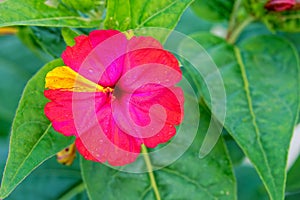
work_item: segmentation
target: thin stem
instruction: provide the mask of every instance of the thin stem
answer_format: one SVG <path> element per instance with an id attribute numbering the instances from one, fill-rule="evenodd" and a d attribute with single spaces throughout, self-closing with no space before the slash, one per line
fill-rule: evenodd
<path id="1" fill-rule="evenodd" d="M 157 186 L 153 171 L 151 161 L 149 156 L 148 153 L 146 146 L 142 145 L 142 151 L 144 158 L 148 171 L 149 176 L 151 184 L 152 187 L 155 194 L 156 200 L 161 200 L 160 194 Z"/>
<path id="2" fill-rule="evenodd" d="M 241 32 L 242 32 L 245 27 L 253 21 L 254 21 L 255 18 L 251 16 L 250 16 L 247 18 L 233 30 L 229 36 L 228 40 L 227 38 L 228 43 L 232 44 L 235 43 L 235 42 L 239 36 Z"/>
<path id="3" fill-rule="evenodd" d="M 230 19 L 228 29 L 227 38 L 230 35 L 234 28 L 236 21 L 236 13 L 237 13 L 241 3 L 241 0 L 236 0 L 234 4 L 234 6 L 232 12 L 230 16 Z"/>
<path id="4" fill-rule="evenodd" d="M 74 187 L 68 191 L 62 196 L 58 199 L 61 200 L 68 200 L 75 196 L 76 195 L 84 191 L 85 189 L 85 184 L 82 182 L 78 184 Z"/>

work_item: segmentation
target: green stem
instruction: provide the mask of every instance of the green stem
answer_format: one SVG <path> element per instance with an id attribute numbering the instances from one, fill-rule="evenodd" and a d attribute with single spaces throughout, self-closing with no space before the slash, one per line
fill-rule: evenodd
<path id="1" fill-rule="evenodd" d="M 237 13 L 241 3 L 241 0 L 236 0 L 234 4 L 234 6 L 232 12 L 230 16 L 230 19 L 228 29 L 228 35 L 226 36 L 229 36 L 233 30 L 236 23 L 236 13 Z"/>
<path id="2" fill-rule="evenodd" d="M 142 145 L 142 153 L 144 157 L 145 162 L 147 167 L 150 180 L 151 184 L 152 187 L 155 194 L 156 200 L 161 200 L 160 194 L 156 182 L 153 171 L 152 166 L 149 155 L 148 156 L 148 152 L 146 146 Z"/>
<path id="3" fill-rule="evenodd" d="M 75 196 L 76 195 L 84 191 L 85 189 L 85 184 L 82 182 L 78 184 L 74 187 L 68 191 L 62 196 L 58 199 L 61 200 L 68 200 Z"/>
<path id="4" fill-rule="evenodd" d="M 254 17 L 250 16 L 247 18 L 234 29 L 233 29 L 231 33 L 228 37 L 227 39 L 228 43 L 232 44 L 235 43 L 235 42 L 245 27 L 253 21 L 254 21 Z"/>

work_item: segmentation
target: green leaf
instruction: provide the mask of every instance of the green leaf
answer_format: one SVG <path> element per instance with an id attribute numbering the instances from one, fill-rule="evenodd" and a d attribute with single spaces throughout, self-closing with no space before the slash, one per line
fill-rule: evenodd
<path id="1" fill-rule="evenodd" d="M 300 42 L 299 37 L 300 39 L 300 33 L 281 33 L 281 35 L 289 40 L 296 48 L 299 55 L 300 55 Z"/>
<path id="2" fill-rule="evenodd" d="M 195 0 L 195 1 L 191 6 L 192 10 L 200 17 L 207 20 L 214 21 L 222 21 L 229 20 L 231 13 L 233 9 L 235 0 L 229 0 L 225 1 L 221 0 L 209 0 L 211 1 L 203 0 Z"/>
<path id="3" fill-rule="evenodd" d="M 300 167 L 300 158 L 299 155 L 297 159 L 291 168 L 289 170 L 287 176 L 287 180 L 286 189 L 287 193 L 295 193 L 295 192 L 299 193 L 300 189 L 300 181 L 299 183 L 300 175 L 299 169 Z"/>
<path id="4" fill-rule="evenodd" d="M 202 159 L 199 158 L 199 149 L 209 125 L 210 120 L 210 116 L 205 110 L 201 110 L 201 116 L 200 127 L 197 135 L 192 144 L 189 148 L 180 158 L 170 165 L 166 167 L 165 160 L 160 154 L 156 156 L 150 156 L 150 162 L 147 167 L 148 169 L 159 166 L 164 167 L 153 172 L 154 178 L 149 178 L 150 173 L 132 173 L 124 172 L 128 169 L 132 169 L 134 165 L 136 170 L 145 168 L 145 163 L 142 154 L 135 163 L 123 167 L 118 170 L 101 164 L 81 159 L 82 176 L 86 185 L 88 194 L 91 200 L 96 199 L 150 199 L 162 199 L 166 200 L 170 199 L 225 199 L 232 200 L 236 199 L 236 192 L 235 179 L 232 171 L 231 164 L 222 139 L 216 145 L 212 152 L 206 157 Z M 189 108 L 191 112 L 197 112 L 190 106 L 198 102 L 186 96 L 185 99 L 185 113 Z M 181 146 L 184 141 L 180 140 L 176 145 L 174 150 L 170 152 L 171 155 L 180 150 Z M 191 124 L 192 120 L 198 120 L 185 114 L 185 118 L 183 123 Z M 185 137 L 189 137 L 191 129 L 183 133 Z M 158 150 L 159 146 L 157 149 L 151 150 L 151 152 Z M 214 127 L 214 124 L 210 124 Z"/>
<path id="5" fill-rule="evenodd" d="M 224 128 L 223 132 L 226 132 L 222 135 L 224 135 L 225 142 L 230 156 L 232 162 L 234 166 L 241 164 L 242 161 L 244 160 L 245 156 L 243 152 L 236 142 L 234 140 Z"/>
<path id="6" fill-rule="evenodd" d="M 107 0 L 107 15 L 104 23 L 107 29 L 117 29 L 121 31 L 138 28 L 147 27 L 162 27 L 170 29 L 173 29 L 176 25 L 180 17 L 184 11 L 190 4 L 194 0 L 121 0 L 117 1 L 113 0 Z"/>
<path id="7" fill-rule="evenodd" d="M 43 0 L 29 0 L 31 1 L 23 0 L 7 0 L 0 3 L 0 27 L 4 26 L 21 25 L 43 26 L 62 27 L 98 27 L 101 22 L 101 18 L 90 18 L 81 16 L 80 13 L 67 7 L 60 3 L 56 6 L 46 5 L 47 1 Z"/>
<path id="8" fill-rule="evenodd" d="M 72 29 L 64 27 L 65 28 L 62 28 L 61 32 L 65 42 L 68 46 L 73 46 L 75 45 L 75 41 L 74 38 L 80 35 L 79 34 L 79 33 Z"/>
<path id="9" fill-rule="evenodd" d="M 66 45 L 62 36 L 61 35 L 61 28 L 43 27 L 21 27 L 19 30 L 18 36 L 27 44 L 32 51 L 37 52 L 41 54 L 46 53 L 51 59 L 60 57 L 62 52 L 66 47 Z"/>
<path id="10" fill-rule="evenodd" d="M 227 97 L 227 112 L 225 124 L 226 130 L 230 133 L 253 164 L 261 178 L 272 200 L 283 200 L 286 176 L 285 171 L 289 145 L 298 112 L 299 92 L 299 63 L 297 54 L 293 46 L 287 41 L 275 36 L 260 36 L 245 40 L 241 44 L 239 48 L 227 44 L 223 39 L 207 34 L 199 34 L 193 36 L 209 53 L 221 72 L 223 79 Z M 203 85 L 203 94 L 208 106 L 210 104 L 210 97 L 208 92 Z"/>
<path id="11" fill-rule="evenodd" d="M 32 51 L 36 56 L 37 57 L 44 61 L 44 63 L 49 62 L 53 59 L 53 57 L 43 50 L 41 46 L 37 41 L 35 37 L 31 28 L 27 26 L 23 26 L 18 28 L 17 36 L 27 48 L 28 49 Z"/>
<path id="12" fill-rule="evenodd" d="M 91 10 L 96 8 L 98 4 L 104 6 L 105 4 L 105 0 L 61 0 L 62 2 L 62 3 L 71 8 L 77 10 L 84 12 L 87 12 Z"/>
<path id="13" fill-rule="evenodd" d="M 268 28 L 262 22 L 256 21 L 247 25 L 244 30 L 243 30 L 238 38 L 237 44 L 238 43 L 241 41 L 251 37 L 256 37 L 260 35 L 263 35 L 272 34 Z"/>
<path id="14" fill-rule="evenodd" d="M 39 199 L 43 200 L 50 199 L 59 199 L 68 194 L 75 188 L 75 189 L 82 184 L 82 180 L 81 175 L 79 164 L 79 159 L 77 158 L 71 166 L 65 166 L 58 163 L 55 157 L 54 157 L 46 161 L 31 173 L 10 195 L 6 200 L 16 200 L 31 199 L 29 200 Z M 77 199 L 87 199 L 86 194 L 79 191 L 78 190 L 77 197 L 83 197 Z"/>
<path id="15" fill-rule="evenodd" d="M 210 22 L 204 20 L 195 15 L 195 14 L 190 8 L 187 8 L 181 17 L 178 23 L 175 28 L 175 30 L 181 33 L 186 34 L 190 34 L 195 32 L 204 31 L 210 31 L 214 24 Z M 190 22 L 193 21 L 193 26 L 190 25 Z"/>
<path id="16" fill-rule="evenodd" d="M 12 191 L 27 175 L 44 161 L 49 158 L 72 142 L 73 138 L 64 136 L 58 133 L 53 130 L 51 124 L 44 114 L 44 107 L 47 101 L 43 94 L 44 88 L 44 78 L 49 71 L 55 67 L 63 64 L 61 60 L 55 60 L 44 67 L 29 81 L 25 89 L 21 100 L 13 123 L 10 144 L 9 154 L 3 176 L 2 183 L 0 190 L 0 198 L 6 198 Z"/>

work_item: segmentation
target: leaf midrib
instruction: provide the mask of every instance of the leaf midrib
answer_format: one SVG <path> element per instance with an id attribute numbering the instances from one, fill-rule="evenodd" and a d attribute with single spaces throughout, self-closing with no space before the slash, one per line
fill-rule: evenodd
<path id="1" fill-rule="evenodd" d="M 254 112 L 251 95 L 250 90 L 249 81 L 247 77 L 246 69 L 242 59 L 240 50 L 236 47 L 234 47 L 234 52 L 237 59 L 238 65 L 241 71 L 241 73 L 244 85 L 244 89 L 246 94 L 248 106 L 251 118 L 252 118 L 252 124 L 254 128 L 256 136 L 256 140 L 259 146 L 260 151 L 263 156 L 264 163 L 271 178 L 271 183 L 275 190 L 276 186 L 274 179 L 268 160 L 267 156 L 262 144 L 261 137 L 261 133 L 256 121 L 256 116 Z M 270 184 L 266 184 L 266 183 L 263 177 L 262 180 L 265 184 L 266 188 L 268 191 L 271 198 L 272 200 L 274 198 L 273 194 L 270 190 L 269 186 Z M 257 168 L 258 170 L 258 168 L 255 163 L 253 163 L 256 169 Z M 260 173 L 260 170 L 257 171 Z"/>

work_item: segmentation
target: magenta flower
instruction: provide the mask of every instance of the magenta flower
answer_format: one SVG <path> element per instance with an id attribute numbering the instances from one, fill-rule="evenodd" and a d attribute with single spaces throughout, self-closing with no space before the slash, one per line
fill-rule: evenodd
<path id="1" fill-rule="evenodd" d="M 181 123 L 183 116 L 183 93 L 181 88 L 175 86 L 181 79 L 181 73 L 178 62 L 172 54 L 164 49 L 158 41 L 151 37 L 130 37 L 126 34 L 113 30 L 97 30 L 92 32 L 87 36 L 83 35 L 75 38 L 76 43 L 73 47 L 69 47 L 62 53 L 62 58 L 66 66 L 60 66 L 47 73 L 45 95 L 50 101 L 45 107 L 45 113 L 52 123 L 55 130 L 67 136 L 76 135 L 76 146 L 79 152 L 87 159 L 99 162 L 107 162 L 114 166 L 124 165 L 135 161 L 141 150 L 141 145 L 152 148 L 171 139 L 176 133 L 175 126 Z"/>

